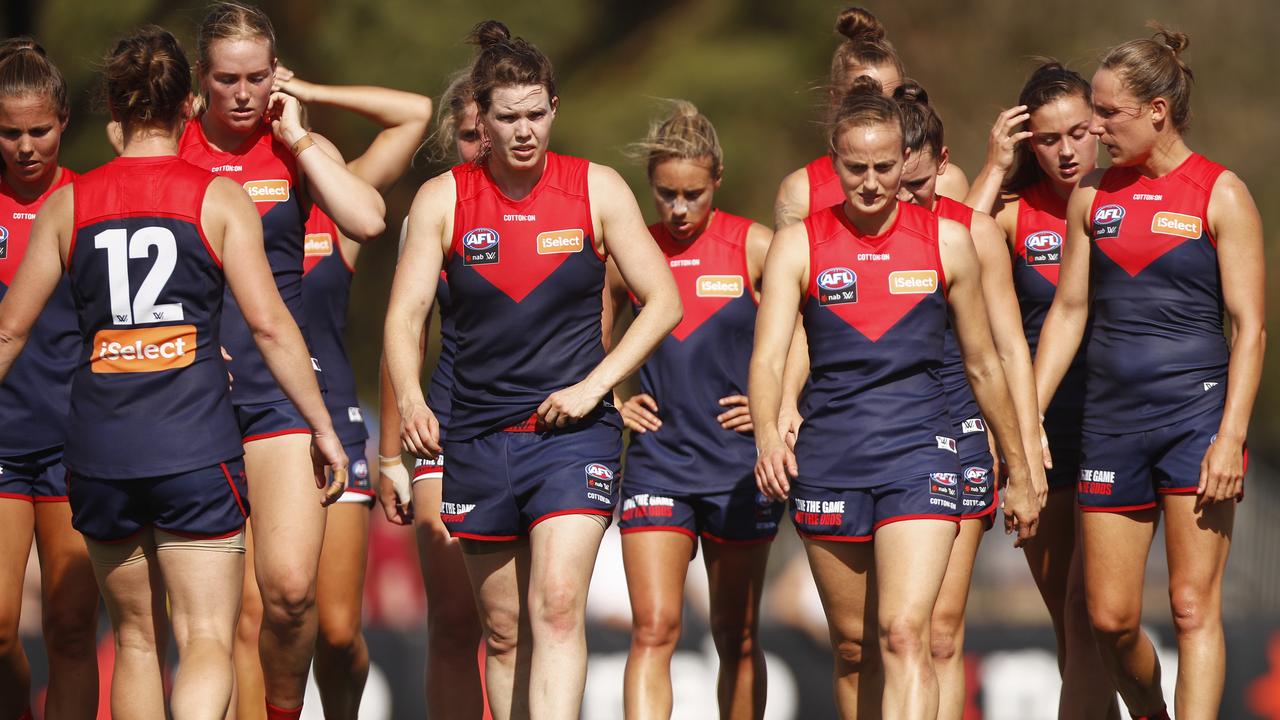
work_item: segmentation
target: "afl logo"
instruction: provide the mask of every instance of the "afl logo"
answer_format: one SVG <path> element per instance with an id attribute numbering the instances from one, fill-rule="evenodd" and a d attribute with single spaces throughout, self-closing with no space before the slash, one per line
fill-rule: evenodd
<path id="1" fill-rule="evenodd" d="M 931 478 L 936 484 L 948 487 L 951 487 L 956 485 L 958 481 L 957 475 L 954 473 L 932 473 Z"/>
<path id="2" fill-rule="evenodd" d="M 845 267 L 835 267 L 823 270 L 817 275 L 818 297 L 820 305 L 825 306 L 857 302 L 857 274 L 852 270 Z"/>
<path id="3" fill-rule="evenodd" d="M 1025 239 L 1026 261 L 1028 265 L 1060 264 L 1062 239 L 1058 233 L 1051 231 L 1042 231 L 1030 235 Z"/>
<path id="4" fill-rule="evenodd" d="M 1095 212 L 1093 219 L 1093 236 L 1094 240 L 1105 238 L 1118 237 L 1122 221 L 1125 215 L 1125 208 L 1116 204 L 1110 204 L 1098 208 Z"/>
<path id="5" fill-rule="evenodd" d="M 978 467 L 969 467 L 964 472 L 965 480 L 972 483 L 979 483 L 984 482 L 987 477 L 988 473 L 986 469 Z"/>
<path id="6" fill-rule="evenodd" d="M 614 472 L 608 467 L 600 463 L 592 463 L 587 465 L 585 469 L 586 475 L 586 483 L 589 490 L 594 490 L 606 493 L 611 493 L 614 476 Z"/>
<path id="7" fill-rule="evenodd" d="M 825 270 L 818 277 L 818 284 L 821 289 L 831 291 L 843 290 L 856 284 L 856 275 L 851 269 L 840 267 Z"/>
<path id="8" fill-rule="evenodd" d="M 465 234 L 462 240 L 465 265 L 495 264 L 499 262 L 499 235 L 497 231 L 489 228 L 476 228 Z"/>
<path id="9" fill-rule="evenodd" d="M 0 226 L 0 260 L 7 259 L 7 241 L 9 237 L 9 232 L 7 228 L 3 226 Z"/>

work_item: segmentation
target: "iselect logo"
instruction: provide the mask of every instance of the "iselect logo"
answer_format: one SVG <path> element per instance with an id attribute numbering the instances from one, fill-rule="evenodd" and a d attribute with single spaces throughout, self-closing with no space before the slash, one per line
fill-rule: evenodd
<path id="1" fill-rule="evenodd" d="M 102 329 L 95 335 L 90 363 L 92 372 L 103 374 L 153 372 L 189 367 L 194 362 L 197 343 L 196 328 L 192 325 L 172 325 L 167 326 L 126 329 Z"/>
<path id="2" fill-rule="evenodd" d="M 244 183 L 244 189 L 255 203 L 262 202 L 284 202 L 290 200 L 290 186 L 288 180 L 282 179 L 270 179 L 268 180 L 257 180 Z"/>

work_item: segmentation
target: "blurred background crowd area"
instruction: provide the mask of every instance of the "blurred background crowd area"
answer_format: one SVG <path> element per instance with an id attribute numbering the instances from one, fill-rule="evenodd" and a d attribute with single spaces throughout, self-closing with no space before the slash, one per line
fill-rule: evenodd
<path id="1" fill-rule="evenodd" d="M 623 151 L 664 108 L 660 98 L 690 99 L 715 123 L 724 147 L 726 171 L 717 206 L 771 225 L 774 194 L 782 177 L 825 150 L 821 123 L 830 53 L 838 42 L 831 28 L 842 3 L 819 0 L 547 0 L 517 3 L 480 0 L 280 0 L 259 3 L 275 21 L 281 60 L 305 79 L 322 83 L 384 85 L 439 97 L 449 75 L 466 65 L 473 51 L 463 40 L 474 23 L 493 16 L 538 45 L 555 63 L 561 102 L 551 148 L 614 166 L 629 180 L 648 219 L 655 219 L 642 167 L 626 159 Z M 1280 3 L 1263 0 L 1229 2 L 1079 0 L 1031 5 L 1013 0 L 964 0 L 950 4 L 901 0 L 867 5 L 882 19 L 911 76 L 926 86 L 946 125 L 951 156 L 972 178 L 983 164 L 990 122 L 1015 99 L 1037 56 L 1054 56 L 1089 77 L 1105 47 L 1148 33 L 1142 23 L 1152 18 L 1191 34 L 1191 46 L 1184 57 L 1196 73 L 1190 146 L 1238 173 L 1250 187 L 1269 230 L 1280 220 L 1280 179 L 1275 128 L 1280 112 L 1274 32 L 1280 25 Z M 1224 717 L 1280 719 L 1280 493 L 1275 483 L 1280 453 L 1270 441 L 1280 426 L 1280 353 L 1269 352 L 1251 434 L 1247 500 L 1240 506 L 1225 592 L 1230 662 Z M 969 607 L 972 718 L 1054 718 L 1057 679 L 1048 618 L 1019 553 L 999 531 L 992 531 L 981 550 Z M 63 142 L 63 164 L 82 172 L 110 159 L 96 76 L 97 62 L 117 37 L 146 22 L 171 29 L 193 54 L 195 29 L 206 4 L 165 0 L 6 0 L 0 11 L 0 33 L 38 37 L 67 76 L 72 91 L 73 115 Z M 410 531 L 387 524 L 375 508 L 365 612 L 375 668 L 367 695 L 368 717 L 420 717 L 424 602 Z M 795 534 L 785 527 L 773 551 L 765 610 L 765 648 L 770 654 L 770 718 L 830 716 L 829 661 L 821 612 Z M 591 596 L 591 667 L 584 718 L 618 715 L 629 613 L 616 530 L 610 531 L 600 557 Z M 363 251 L 353 289 L 348 344 L 369 418 L 376 417 L 376 382 L 383 314 L 397 250 L 392 234 Z M 706 599 L 700 559 L 690 567 L 689 622 L 675 665 L 677 717 L 711 717 L 714 658 L 704 626 Z M 311 122 L 350 157 L 360 153 L 377 131 L 367 120 L 311 107 Z M 1148 571 L 1145 614 L 1169 654 L 1167 579 L 1162 546 L 1156 546 Z M 388 228 L 398 228 L 418 185 L 450 164 L 424 154 L 388 197 Z M 22 618 L 38 678 L 42 671 L 37 578 L 31 577 Z M 1268 266 L 1277 278 L 1273 237 L 1268 237 Z M 1267 302 L 1273 318 L 1279 315 L 1274 281 Z"/>

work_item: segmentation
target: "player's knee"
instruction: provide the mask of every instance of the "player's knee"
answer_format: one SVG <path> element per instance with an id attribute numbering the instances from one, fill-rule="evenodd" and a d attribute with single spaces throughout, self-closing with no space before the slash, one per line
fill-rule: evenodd
<path id="1" fill-rule="evenodd" d="M 319 642 L 335 652 L 353 652 L 361 639 L 362 629 L 359 612 L 352 612 L 350 608 L 321 608 L 319 613 L 318 634 Z"/>
<path id="2" fill-rule="evenodd" d="M 756 629 L 749 623 L 722 620 L 718 621 L 713 620 L 711 631 L 713 641 L 722 662 L 730 662 L 745 657 L 749 657 L 757 651 L 757 636 Z"/>
<path id="3" fill-rule="evenodd" d="M 517 612 L 510 610 L 492 610 L 487 613 L 484 620 L 484 638 L 487 654 L 501 658 L 514 656 L 517 650 L 520 639 L 519 617 Z"/>
<path id="4" fill-rule="evenodd" d="M 924 655 L 929 634 L 929 620 L 905 616 L 889 619 L 880 629 L 883 649 L 885 653 L 901 658 L 916 658 Z"/>
<path id="5" fill-rule="evenodd" d="M 935 661 L 940 662 L 950 661 L 961 653 L 961 635 L 953 628 L 942 628 L 935 626 L 930 629 L 929 643 L 931 655 Z"/>
<path id="6" fill-rule="evenodd" d="M 1214 591 L 1209 588 L 1195 587 L 1188 585 L 1181 585 L 1170 588 L 1170 597 L 1172 616 L 1176 631 L 1179 635 L 1195 633 L 1213 626 L 1220 621 L 1213 609 L 1214 605 L 1210 594 Z"/>
<path id="7" fill-rule="evenodd" d="M 95 616 L 92 612 L 87 615 L 81 610 L 48 608 L 42 620 L 42 627 L 46 649 L 50 656 L 69 658 L 82 658 L 95 655 L 97 638 Z"/>
<path id="8" fill-rule="evenodd" d="M 530 620 L 541 632 L 557 636 L 562 636 L 580 632 L 584 623 L 585 601 L 584 590 L 566 582 L 545 582 L 543 586 L 531 594 L 530 611 Z"/>
<path id="9" fill-rule="evenodd" d="M 832 647 L 837 673 L 843 675 L 862 673 L 869 669 L 874 661 L 875 652 L 868 652 L 863 636 L 854 637 L 850 635 L 832 639 Z"/>
<path id="10" fill-rule="evenodd" d="M 1110 606 L 1104 603 L 1093 603 L 1088 609 L 1089 621 L 1095 635 L 1099 640 L 1109 644 L 1116 644 L 1134 636 L 1139 632 L 1140 620 L 1140 611 L 1124 607 Z"/>
<path id="11" fill-rule="evenodd" d="M 653 610 L 646 612 L 636 612 L 633 616 L 632 641 L 633 646 L 646 649 L 658 649 L 673 650 L 679 638 L 681 627 L 681 619 L 679 613 L 673 611 Z"/>
<path id="12" fill-rule="evenodd" d="M 291 627 L 304 625 L 308 615 L 315 606 L 315 593 L 314 578 L 302 571 L 290 570 L 278 573 L 270 580 L 269 586 L 263 589 L 263 622 L 276 627 Z"/>

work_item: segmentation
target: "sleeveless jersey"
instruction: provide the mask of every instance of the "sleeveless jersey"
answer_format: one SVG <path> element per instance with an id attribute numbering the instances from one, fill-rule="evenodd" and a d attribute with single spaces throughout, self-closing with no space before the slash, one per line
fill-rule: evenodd
<path id="1" fill-rule="evenodd" d="M 353 369 L 346 353 L 344 340 L 352 279 L 355 270 L 342 254 L 340 233 L 335 223 L 317 206 L 313 205 L 305 227 L 302 291 L 312 350 L 321 367 L 325 368 L 326 386 L 325 400 L 339 439 L 345 445 L 362 442 L 369 437 L 361 412 Z"/>
<path id="2" fill-rule="evenodd" d="M 811 162 L 805 167 L 809 182 L 809 214 L 812 215 L 833 205 L 842 204 L 846 199 L 837 174 L 834 167 L 834 159 L 829 155 L 824 155 Z"/>
<path id="3" fill-rule="evenodd" d="M 1092 241 L 1093 328 L 1087 354 L 1088 373 L 1084 428 L 1095 433 L 1130 433 L 1165 426 L 1224 406 L 1229 354 L 1223 330 L 1223 301 L 1215 241 L 1207 228 L 1207 212 L 1212 186 L 1225 168 L 1195 154 L 1161 178 L 1145 178 L 1133 168 L 1111 168 L 1104 173 L 1092 207 L 1091 237 Z"/>
<path id="4" fill-rule="evenodd" d="M 802 313 L 809 346 L 811 377 L 795 452 L 804 477 L 822 478 L 833 488 L 871 487 L 920 475 L 922 453 L 932 453 L 959 469 L 945 392 L 940 378 L 947 313 L 944 276 L 938 246 L 938 219 L 929 210 L 899 201 L 894 224 L 879 236 L 865 236 L 851 224 L 840 207 L 831 207 L 805 219 L 810 248 L 810 279 Z"/>
<path id="5" fill-rule="evenodd" d="M 1024 333 L 1033 357 L 1037 351 L 1041 330 L 1057 289 L 1062 248 L 1066 234 L 1066 218 L 1067 200 L 1054 192 L 1048 181 L 1044 180 L 1023 190 L 1018 200 L 1015 235 L 1013 239 L 1013 278 L 1022 316 Z M 1084 405 L 1085 385 L 1084 349 L 1088 343 L 1087 334 L 1080 350 L 1064 378 L 1046 413 L 1045 425 L 1078 430 Z"/>
<path id="6" fill-rule="evenodd" d="M 457 351 L 457 340 L 447 273 L 442 270 L 437 287 L 436 302 L 441 319 L 440 332 L 440 347 L 435 367 L 430 377 L 426 402 L 440 424 L 442 441 L 445 436 L 451 415 L 454 359 Z"/>
<path id="7" fill-rule="evenodd" d="M 83 342 L 73 384 L 65 464 L 76 473 L 99 478 L 122 479 L 167 475 L 206 467 L 240 456 L 243 450 L 228 387 L 227 369 L 219 348 L 219 329 L 225 283 L 221 266 L 206 243 L 200 223 L 201 204 L 214 175 L 172 156 L 119 158 L 79 178 L 74 185 L 74 230 L 67 262 Z"/>
<path id="8" fill-rule="evenodd" d="M 461 441 L 527 420 L 549 394 L 583 380 L 602 358 L 601 323 L 604 259 L 595 251 L 587 182 L 589 162 L 548 152 L 543 175 L 528 196 L 516 202 L 503 195 L 484 166 L 468 163 L 452 169 L 458 192 L 451 250 L 446 262 L 458 346 L 454 365 L 450 439 Z"/>
<path id="9" fill-rule="evenodd" d="M 729 409 L 717 403 L 721 397 L 746 393 L 749 362 L 753 346 L 756 305 L 747 264 L 746 243 L 751 221 L 716 209 L 705 230 L 687 246 L 671 237 L 661 222 L 648 228 L 669 262 L 684 308 L 683 319 L 670 335 L 666 337 L 640 370 L 640 389 L 655 398 L 664 424 L 658 432 L 633 433 L 627 456 L 628 473 L 643 472 L 646 487 L 685 492 L 693 488 L 707 492 L 726 492 L 740 485 L 743 477 L 750 475 L 756 456 L 752 436 L 722 428 L 715 417 Z"/>
<path id="10" fill-rule="evenodd" d="M 197 166 L 241 183 L 262 216 L 264 247 L 279 293 L 305 337 L 309 339 L 302 293 L 305 217 L 298 193 L 301 175 L 288 148 L 274 141 L 269 124 L 264 124 L 235 151 L 223 152 L 209 144 L 198 117 L 189 121 L 181 140 L 179 156 Z M 270 372 L 232 295 L 228 291 L 225 297 L 222 342 L 232 357 L 231 368 L 234 378 L 232 393 L 236 405 L 278 402 L 286 399 Z"/>
<path id="11" fill-rule="evenodd" d="M 966 374 L 963 359 L 952 324 L 948 321 L 944 341 L 944 361 L 940 373 L 948 399 L 948 406 L 961 460 L 969 459 L 989 449 L 985 423 Z M 971 229 L 974 212 L 972 208 L 948 197 L 936 195 L 934 213 L 939 217 L 957 222 L 967 229 Z"/>
<path id="12" fill-rule="evenodd" d="M 0 457 L 11 458 L 61 446 L 65 441 L 71 382 L 80 346 L 78 327 L 68 279 L 63 277 L 30 332 L 28 341 L 0 387 Z M 25 254 L 33 220 L 43 202 L 56 190 L 74 181 L 77 174 L 62 167 L 60 177 L 44 194 L 30 201 L 22 200 L 0 179 L 0 299 L 6 293 Z"/>

